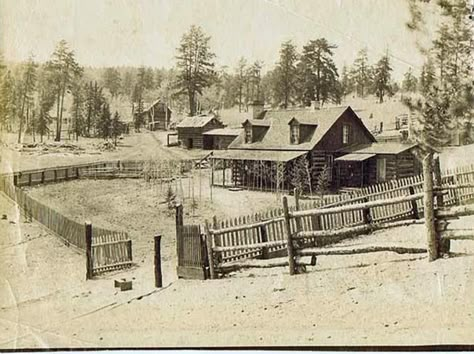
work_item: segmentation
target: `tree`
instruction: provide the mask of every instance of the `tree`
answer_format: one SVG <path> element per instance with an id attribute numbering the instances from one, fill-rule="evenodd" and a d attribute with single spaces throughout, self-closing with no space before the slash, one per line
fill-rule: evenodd
<path id="1" fill-rule="evenodd" d="M 334 45 L 330 44 L 324 37 L 316 40 L 311 40 L 308 44 L 304 46 L 299 65 L 300 77 L 303 84 L 302 89 L 302 102 L 308 106 L 311 101 L 315 100 L 323 104 L 328 101 L 339 102 L 341 94 L 338 83 L 338 73 L 337 68 L 333 60 L 333 49 L 338 48 Z"/>
<path id="2" fill-rule="evenodd" d="M 419 80 L 418 81 L 418 91 L 424 95 L 427 94 L 432 85 L 435 83 L 436 79 L 435 69 L 431 60 L 426 60 L 428 61 L 423 64 Z"/>
<path id="3" fill-rule="evenodd" d="M 247 63 L 245 58 L 241 57 L 237 65 L 235 77 L 235 81 L 238 94 L 238 100 L 239 112 L 242 112 L 243 103 L 244 99 L 244 90 L 246 79 L 247 67 Z"/>
<path id="4" fill-rule="evenodd" d="M 322 170 L 318 175 L 316 181 L 316 190 L 320 197 L 323 197 L 325 193 L 329 190 L 330 184 L 330 178 L 331 170 L 328 165 L 324 165 L 324 166 Z"/>
<path id="5" fill-rule="evenodd" d="M 38 101 L 37 116 L 35 122 L 35 129 L 38 134 L 40 134 L 40 141 L 43 142 L 43 138 L 49 131 L 49 126 L 52 120 L 50 112 L 54 105 L 56 98 L 54 87 L 53 78 L 50 73 L 46 70 L 42 70 L 39 75 L 38 80 Z"/>
<path id="6" fill-rule="evenodd" d="M 308 190 L 311 194 L 311 188 L 312 184 L 311 177 L 311 167 L 308 159 L 306 155 L 293 160 L 291 169 L 290 170 L 290 179 L 292 186 L 302 193 Z"/>
<path id="7" fill-rule="evenodd" d="M 365 48 L 359 51 L 357 57 L 354 62 L 351 73 L 353 79 L 357 94 L 360 97 L 365 97 L 369 88 L 371 85 L 371 72 L 370 67 L 368 62 L 368 58 L 367 49 Z"/>
<path id="8" fill-rule="evenodd" d="M 75 58 L 74 52 L 68 48 L 68 44 L 65 40 L 61 40 L 56 47 L 47 66 L 55 76 L 56 102 L 57 106 L 56 127 L 56 132 L 55 141 L 60 141 L 61 137 L 62 120 L 64 104 L 64 100 L 67 90 L 70 90 L 73 83 L 77 81 L 82 74 L 82 69 L 76 61 Z"/>
<path id="9" fill-rule="evenodd" d="M 18 143 L 21 143 L 22 132 L 25 119 L 25 110 L 27 110 L 27 107 L 31 105 L 33 99 L 33 95 L 35 90 L 37 75 L 36 76 L 37 65 L 33 59 L 31 55 L 24 68 L 22 78 L 20 85 L 20 89 L 21 103 L 19 114 Z"/>
<path id="10" fill-rule="evenodd" d="M 211 52 L 209 43 L 210 37 L 206 35 L 200 27 L 192 25 L 188 32 L 183 35 L 178 51 L 178 55 L 176 57 L 178 74 L 176 80 L 176 85 L 179 94 L 187 95 L 188 99 L 190 115 L 195 116 L 197 95 L 202 95 L 203 89 L 211 85 L 214 74 L 214 66 L 213 59 L 216 55 Z"/>
<path id="11" fill-rule="evenodd" d="M 114 145 L 117 146 L 117 138 L 121 133 L 121 125 L 120 116 L 118 112 L 116 111 L 113 117 L 112 122 L 111 134 L 114 140 Z"/>
<path id="12" fill-rule="evenodd" d="M 79 136 L 83 134 L 84 124 L 84 104 L 85 100 L 84 95 L 84 88 L 80 81 L 72 85 L 72 89 L 71 91 L 73 98 L 71 109 L 71 116 L 73 120 L 74 128 L 74 132 L 76 136 L 76 142 Z"/>
<path id="13" fill-rule="evenodd" d="M 91 81 L 84 86 L 85 95 L 84 110 L 86 115 L 85 120 L 85 133 L 88 137 L 92 136 L 91 130 L 97 128 L 97 122 L 102 111 L 102 105 L 106 102 L 105 98 L 103 94 L 103 88 L 99 86 L 97 82 Z"/>
<path id="14" fill-rule="evenodd" d="M 105 103 L 102 106 L 102 107 L 98 122 L 98 136 L 104 139 L 107 139 L 111 137 L 111 129 L 112 121 L 109 104 Z"/>
<path id="15" fill-rule="evenodd" d="M 5 129 L 9 132 L 11 131 L 12 122 L 13 122 L 16 116 L 16 97 L 15 93 L 16 87 L 15 82 L 10 70 L 4 75 L 0 85 L 0 126 L 2 130 Z"/>
<path id="16" fill-rule="evenodd" d="M 468 16 L 470 12 L 470 5 L 467 0 L 441 0 L 436 3 L 441 16 L 441 24 L 430 49 L 422 48 L 422 52 L 426 57 L 425 70 L 423 74 L 422 97 L 415 100 L 406 98 L 405 103 L 418 115 L 418 122 L 413 135 L 418 142 L 428 151 L 441 147 L 449 142 L 449 135 L 459 129 L 470 129 L 471 123 L 474 116 L 473 70 L 472 63 L 473 29 Z M 417 1 L 411 0 L 410 7 L 412 18 L 408 25 L 410 29 L 421 32 L 424 25 L 423 13 L 420 9 Z"/>
<path id="17" fill-rule="evenodd" d="M 296 92 L 297 85 L 296 81 L 297 77 L 297 70 L 296 65 L 298 58 L 296 47 L 290 40 L 286 42 L 282 43 L 280 51 L 280 59 L 274 70 L 273 75 L 274 82 L 273 83 L 274 94 L 277 102 L 283 106 L 283 108 L 288 108 Z"/>
<path id="18" fill-rule="evenodd" d="M 392 95 L 390 79 L 391 81 L 391 76 L 390 72 L 392 71 L 388 55 L 384 55 L 377 63 L 375 67 L 374 74 L 374 79 L 373 83 L 376 96 L 379 100 L 379 103 L 383 103 L 383 100 L 386 94 Z"/>
<path id="19" fill-rule="evenodd" d="M 354 86 L 353 81 L 348 68 L 345 64 L 342 69 L 340 82 L 341 88 L 341 94 L 342 98 L 346 97 L 349 94 L 354 91 Z"/>
<path id="20" fill-rule="evenodd" d="M 106 68 L 103 75 L 103 86 L 108 89 L 112 97 L 113 98 L 117 96 L 121 90 L 121 79 L 120 72 L 115 68 Z"/>
<path id="21" fill-rule="evenodd" d="M 411 68 L 404 74 L 404 78 L 402 82 L 402 89 L 404 92 L 411 93 L 416 92 L 418 81 L 417 79 L 414 75 Z"/>

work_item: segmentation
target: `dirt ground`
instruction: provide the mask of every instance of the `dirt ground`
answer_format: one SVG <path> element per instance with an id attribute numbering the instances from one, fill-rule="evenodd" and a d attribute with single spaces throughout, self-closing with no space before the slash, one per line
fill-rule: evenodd
<path id="1" fill-rule="evenodd" d="M 463 241 L 454 242 L 451 257 L 429 263 L 425 255 L 400 255 L 385 253 L 345 256 L 318 257 L 318 266 L 309 268 L 306 274 L 289 276 L 287 267 L 239 272 L 229 278 L 210 281 L 184 281 L 170 277 L 173 271 L 169 266 L 164 269 L 164 289 L 153 288 L 153 268 L 143 265 L 132 270 L 114 273 L 86 282 L 84 258 L 37 224 L 26 222 L 13 203 L 0 196 L 0 214 L 7 214 L 7 220 L 0 220 L 0 283 L 0 348 L 103 347 L 132 347 L 272 345 L 387 345 L 468 344 L 474 342 L 474 307 L 473 246 Z M 372 234 L 345 242 L 349 244 L 400 244 L 421 246 L 425 244 L 423 226 L 417 225 Z M 134 276 L 134 290 L 118 293 L 113 286 L 113 279 Z M 474 226 L 474 217 L 460 221 L 464 227 Z"/>
<path id="2" fill-rule="evenodd" d="M 143 180 L 86 181 L 81 180 L 32 188 L 29 193 L 79 221 L 89 219 L 99 226 L 129 230 L 134 243 L 134 255 L 138 265 L 132 269 L 107 274 L 91 281 L 85 281 L 85 257 L 34 222 L 27 222 L 13 203 L 0 194 L 0 223 L 0 349 L 104 347 L 274 346 L 474 344 L 474 246 L 467 241 L 453 242 L 451 257 L 430 263 L 425 255 L 400 255 L 385 253 L 345 256 L 318 257 L 318 266 L 309 268 L 306 274 L 289 276 L 287 267 L 234 273 L 229 278 L 210 281 L 186 281 L 176 279 L 175 262 L 174 215 L 163 203 L 165 191 L 149 185 Z M 178 148 L 168 149 L 163 146 L 163 134 L 143 132 L 125 138 L 117 151 L 99 153 L 91 147 L 92 153 L 57 153 L 19 152 L 14 149 L 1 147 L 1 171 L 119 158 L 174 158 L 190 156 L 189 152 Z M 266 193 L 240 191 L 214 190 L 213 203 L 209 202 L 208 176 L 202 177 L 202 200 L 193 217 L 189 202 L 185 200 L 185 220 L 199 223 L 215 214 L 220 218 L 252 213 L 282 204 L 276 197 Z M 423 225 L 417 225 L 380 232 L 350 240 L 345 244 L 392 244 L 422 247 L 426 245 Z M 152 239 L 157 232 L 163 234 L 164 289 L 154 289 Z M 469 161 L 470 147 L 449 150 L 442 165 Z M 133 290 L 119 293 L 113 286 L 113 280 L 124 277 L 133 280 Z M 457 221 L 464 228 L 474 227 L 474 216 Z M 196 187 L 195 198 L 200 197 Z M 85 147 L 95 144 L 91 140 Z"/>
<path id="3" fill-rule="evenodd" d="M 72 140 L 59 143 L 50 140 L 44 142 L 48 145 L 40 145 L 29 149 L 28 144 L 33 143 L 31 136 L 25 136 L 23 144 L 16 144 L 16 134 L 2 134 L 0 141 L 0 173 L 30 169 L 99 161 L 123 159 L 158 159 L 162 160 L 173 159 L 184 159 L 204 157 L 209 152 L 198 149 L 188 150 L 177 147 L 166 147 L 167 131 L 151 131 L 143 130 L 139 133 L 133 133 L 126 135 L 119 141 L 116 149 L 110 150 L 103 150 L 99 147 L 105 143 L 103 139 L 81 137 L 78 142 Z"/>

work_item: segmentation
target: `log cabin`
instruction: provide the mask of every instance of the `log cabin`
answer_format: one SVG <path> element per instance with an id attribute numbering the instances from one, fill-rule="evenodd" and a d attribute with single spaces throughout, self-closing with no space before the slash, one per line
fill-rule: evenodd
<path id="1" fill-rule="evenodd" d="M 202 149 L 204 148 L 204 136 L 203 134 L 211 130 L 224 128 L 225 126 L 218 118 L 215 114 L 211 114 L 209 115 L 204 115 L 189 117 L 184 118 L 176 127 L 177 128 L 178 140 L 181 145 L 189 149 L 197 148 Z"/>
<path id="2" fill-rule="evenodd" d="M 293 188 L 302 178 L 306 189 L 315 189 L 323 172 L 328 185 L 332 189 L 347 187 L 359 187 L 396 178 L 411 176 L 419 173 L 419 164 L 412 154 L 416 146 L 397 143 L 379 143 L 350 106 L 321 108 L 314 102 L 311 108 L 275 110 L 263 110 L 263 104 L 256 102 L 251 106 L 251 116 L 242 123 L 243 131 L 229 146 L 226 151 L 215 152 L 211 159 L 215 168 L 224 169 L 223 180 L 215 184 L 229 185 L 247 188 L 269 190 L 282 189 L 287 190 Z M 230 176 L 226 178 L 226 168 L 231 170 Z"/>
<path id="3" fill-rule="evenodd" d="M 152 131 L 159 130 L 168 130 L 170 126 L 172 112 L 168 105 L 159 99 L 157 99 L 145 109 L 142 113 L 143 117 L 143 121 L 147 129 Z"/>

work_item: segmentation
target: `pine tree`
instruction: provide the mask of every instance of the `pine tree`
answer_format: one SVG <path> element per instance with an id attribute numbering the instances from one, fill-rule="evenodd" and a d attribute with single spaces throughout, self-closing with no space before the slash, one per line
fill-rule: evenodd
<path id="1" fill-rule="evenodd" d="M 342 69 L 340 82 L 341 86 L 341 92 L 342 98 L 344 98 L 354 90 L 354 86 L 353 81 L 348 68 L 345 64 Z"/>
<path id="2" fill-rule="evenodd" d="M 205 35 L 201 28 L 193 25 L 188 32 L 183 35 L 178 51 L 178 55 L 176 56 L 178 73 L 176 80 L 176 87 L 179 89 L 178 93 L 188 97 L 189 113 L 192 117 L 196 112 L 196 107 L 197 95 L 202 95 L 203 89 L 210 86 L 214 77 L 214 67 L 213 58 L 216 56 L 211 52 L 209 43 L 210 37 Z"/>
<path id="3" fill-rule="evenodd" d="M 374 74 L 374 79 L 373 83 L 376 96 L 379 100 L 379 103 L 383 103 L 383 100 L 386 94 L 390 95 L 392 94 L 390 82 L 391 78 L 390 72 L 392 71 L 389 58 L 387 54 L 378 61 L 375 67 Z"/>
<path id="4" fill-rule="evenodd" d="M 120 72 L 115 68 L 106 68 L 103 75 L 103 84 L 104 88 L 108 89 L 112 97 L 112 98 L 116 97 L 119 93 L 121 89 L 121 79 Z"/>
<path id="5" fill-rule="evenodd" d="M 418 81 L 416 77 L 414 75 L 411 68 L 404 74 L 404 78 L 402 82 L 402 90 L 405 92 L 409 93 L 416 92 Z"/>
<path id="6" fill-rule="evenodd" d="M 67 90 L 70 90 L 73 83 L 77 81 L 82 74 L 82 69 L 76 61 L 74 52 L 70 50 L 66 41 L 65 40 L 61 40 L 56 47 L 51 57 L 51 59 L 47 64 L 50 71 L 56 76 L 55 81 L 57 111 L 56 122 L 56 132 L 55 141 L 60 141 L 61 139 L 62 120 L 64 107 L 64 100 Z"/>
<path id="7" fill-rule="evenodd" d="M 27 111 L 32 102 L 35 89 L 37 76 L 36 72 L 37 68 L 37 64 L 34 62 L 32 57 L 30 57 L 24 68 L 22 78 L 20 85 L 20 89 L 21 103 L 19 114 L 18 140 L 17 142 L 21 143 L 22 132 L 25 120 L 25 111 Z"/>
<path id="8" fill-rule="evenodd" d="M 43 138 L 49 131 L 49 126 L 52 120 L 50 112 L 53 107 L 55 103 L 56 97 L 54 87 L 53 78 L 50 73 L 46 70 L 41 70 L 38 80 L 38 104 L 35 123 L 35 129 L 38 134 L 40 134 L 40 141 L 43 142 Z"/>
<path id="9" fill-rule="evenodd" d="M 102 139 L 107 139 L 111 137 L 111 129 L 112 121 L 109 104 L 105 103 L 102 106 L 101 113 L 100 113 L 98 122 L 97 127 L 99 137 L 104 138 Z"/>
<path id="10" fill-rule="evenodd" d="M 85 102 L 83 85 L 79 82 L 73 84 L 71 92 L 73 97 L 73 100 L 71 108 L 71 116 L 73 120 L 74 127 L 74 131 L 76 138 L 77 142 L 79 135 L 83 135 L 84 123 L 84 100 Z"/>
<path id="11" fill-rule="evenodd" d="M 10 133 L 12 123 L 15 118 L 15 107 L 16 103 L 15 98 L 15 82 L 10 70 L 8 70 L 6 74 L 4 74 L 0 87 L 0 127 L 2 130 L 5 129 Z"/>
<path id="12" fill-rule="evenodd" d="M 274 94 L 276 101 L 284 107 L 282 108 L 288 108 L 296 93 L 297 85 L 297 70 L 296 66 L 298 58 L 298 54 L 296 50 L 296 46 L 290 41 L 282 43 L 280 50 L 280 59 L 273 73 L 273 86 Z"/>
<path id="13" fill-rule="evenodd" d="M 315 100 L 323 104 L 328 101 L 339 103 L 341 94 L 338 83 L 338 73 L 337 68 L 333 60 L 333 49 L 337 48 L 335 45 L 329 44 L 325 38 L 320 38 L 316 40 L 311 40 L 308 44 L 304 46 L 299 65 L 300 71 L 300 77 L 303 83 L 302 92 L 303 103 L 308 106 L 311 101 Z"/>
<path id="14" fill-rule="evenodd" d="M 364 97 L 366 96 L 371 85 L 371 73 L 370 66 L 368 62 L 368 54 L 366 48 L 359 50 L 357 57 L 354 62 L 351 72 L 351 75 L 354 81 L 355 88 L 358 96 L 360 97 Z"/>
<path id="15" fill-rule="evenodd" d="M 418 81 L 418 91 L 424 95 L 427 94 L 432 85 L 435 83 L 436 79 L 435 69 L 431 60 L 428 60 L 427 62 L 423 64 L 422 69 L 419 80 Z"/>

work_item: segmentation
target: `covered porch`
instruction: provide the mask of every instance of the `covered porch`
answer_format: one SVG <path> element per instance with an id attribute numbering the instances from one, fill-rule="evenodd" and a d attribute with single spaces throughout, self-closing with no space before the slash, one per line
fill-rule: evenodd
<path id="1" fill-rule="evenodd" d="M 308 151 L 289 151 L 243 150 L 226 150 L 228 151 L 215 152 L 211 159 L 211 183 L 213 186 L 241 188 L 253 190 L 270 191 L 275 192 L 288 190 L 292 188 L 288 172 L 289 167 L 292 161 L 308 153 Z"/>
<path id="2" fill-rule="evenodd" d="M 342 187 L 360 188 L 370 184 L 370 175 L 373 169 L 374 162 L 376 158 L 376 153 L 354 154 L 356 153 L 341 156 L 335 159 L 335 187 L 338 189 Z"/>

